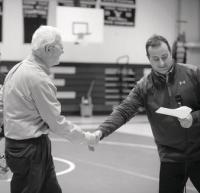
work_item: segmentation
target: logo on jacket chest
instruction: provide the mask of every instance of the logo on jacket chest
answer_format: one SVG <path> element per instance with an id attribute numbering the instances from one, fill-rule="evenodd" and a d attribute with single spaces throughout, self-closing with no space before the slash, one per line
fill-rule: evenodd
<path id="1" fill-rule="evenodd" d="M 186 81 L 184 79 L 183 81 L 179 81 L 179 85 L 181 86 L 186 84 Z"/>

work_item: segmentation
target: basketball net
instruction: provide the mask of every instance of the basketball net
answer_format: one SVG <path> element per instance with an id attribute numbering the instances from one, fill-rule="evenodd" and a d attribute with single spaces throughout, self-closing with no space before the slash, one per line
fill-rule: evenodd
<path id="1" fill-rule="evenodd" d="M 85 34 L 83 33 L 78 33 L 77 36 L 77 38 L 74 43 L 76 45 L 82 44 L 84 41 Z"/>

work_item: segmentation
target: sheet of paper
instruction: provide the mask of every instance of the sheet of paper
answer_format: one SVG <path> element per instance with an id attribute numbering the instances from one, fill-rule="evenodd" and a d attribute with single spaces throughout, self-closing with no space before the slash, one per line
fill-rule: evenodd
<path id="1" fill-rule="evenodd" d="M 180 107 L 175 109 L 171 109 L 163 107 L 160 107 L 157 111 L 156 109 L 156 113 L 167 115 L 176 117 L 182 119 L 186 118 L 190 113 L 191 113 L 192 109 L 186 106 L 182 106 Z"/>

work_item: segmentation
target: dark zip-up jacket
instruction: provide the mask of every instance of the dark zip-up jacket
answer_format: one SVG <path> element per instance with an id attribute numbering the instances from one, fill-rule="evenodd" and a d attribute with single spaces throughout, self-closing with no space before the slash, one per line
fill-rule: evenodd
<path id="1" fill-rule="evenodd" d="M 185 64 L 174 64 L 172 70 L 164 78 L 152 71 L 148 76 L 143 77 L 131 91 L 125 100 L 117 107 L 115 109 L 99 127 L 103 134 L 102 139 L 110 134 L 135 116 L 138 111 L 139 107 L 145 107 L 148 119 L 150 123 L 161 161 L 172 162 L 181 162 L 187 160 L 200 160 L 200 69 L 196 66 Z M 159 114 L 154 112 L 160 107 L 164 107 L 173 109 L 179 107 L 177 99 L 177 95 L 181 100 L 182 105 L 190 107 L 192 109 L 193 125 L 189 128 L 182 128 L 177 118 L 170 116 Z"/>

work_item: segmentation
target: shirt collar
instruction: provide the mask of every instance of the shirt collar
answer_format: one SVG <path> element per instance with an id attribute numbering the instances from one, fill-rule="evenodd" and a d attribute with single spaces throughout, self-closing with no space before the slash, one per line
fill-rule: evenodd
<path id="1" fill-rule="evenodd" d="M 47 66 L 49 65 L 47 65 L 36 55 L 32 53 L 32 54 L 27 57 L 27 60 L 33 63 L 38 66 L 43 70 L 45 70 L 43 71 L 49 75 L 50 75 L 50 68 Z"/>

